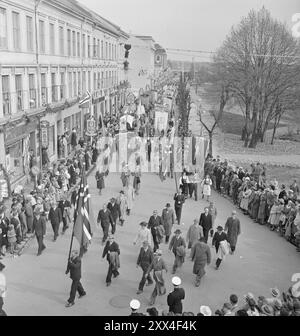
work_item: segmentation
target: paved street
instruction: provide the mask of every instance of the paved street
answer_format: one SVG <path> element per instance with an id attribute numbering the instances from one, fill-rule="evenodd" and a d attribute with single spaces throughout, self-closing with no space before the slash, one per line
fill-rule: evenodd
<path id="1" fill-rule="evenodd" d="M 126 221 L 124 227 L 117 227 L 116 240 L 120 245 L 121 253 L 121 263 L 120 276 L 117 280 L 113 279 L 112 285 L 108 288 L 104 285 L 107 268 L 107 261 L 101 258 L 102 246 L 100 241 L 102 233 L 96 230 L 89 250 L 83 259 L 82 274 L 82 283 L 87 292 L 87 296 L 75 302 L 74 306 L 67 309 L 64 305 L 68 297 L 71 281 L 65 274 L 66 264 L 70 240 L 70 229 L 64 236 L 60 236 L 56 242 L 52 242 L 52 228 L 47 228 L 46 244 L 47 248 L 40 258 L 36 256 L 37 244 L 35 238 L 21 257 L 14 259 L 10 258 L 5 260 L 8 289 L 4 307 L 9 315 L 129 315 L 129 299 L 137 297 L 136 292 L 142 273 L 135 265 L 139 248 L 132 244 L 140 222 L 148 219 L 154 209 L 161 211 L 165 204 L 172 201 L 175 185 L 171 179 L 161 183 L 156 174 L 144 174 L 142 178 L 141 193 L 135 201 L 133 213 Z M 275 286 L 284 291 L 291 285 L 291 275 L 299 271 L 299 256 L 292 245 L 269 230 L 254 223 L 247 217 L 238 212 L 241 223 L 242 234 L 238 242 L 237 251 L 234 256 L 228 256 L 217 272 L 214 268 L 215 254 L 213 250 L 213 263 L 207 269 L 207 273 L 198 289 L 193 286 L 192 263 L 187 259 L 178 274 L 182 279 L 186 294 L 184 302 L 184 310 L 198 313 L 200 305 L 206 304 L 216 311 L 232 292 L 240 296 L 250 291 L 257 295 L 268 295 L 271 287 Z M 120 191 L 121 182 L 119 174 L 110 174 L 105 181 L 107 187 L 102 196 L 98 196 L 95 184 L 94 173 L 88 179 L 94 213 L 95 217 L 103 203 Z M 182 229 L 185 235 L 188 227 L 194 218 L 198 218 L 206 203 L 203 199 L 197 202 L 188 199 L 184 207 Z M 218 210 L 217 224 L 224 225 L 226 218 L 231 212 L 232 206 L 229 201 L 218 195 L 212 194 Z M 145 287 L 144 293 L 138 297 L 142 304 L 142 310 L 145 310 L 153 287 Z M 167 251 L 167 244 L 162 244 L 163 255 L 170 270 L 173 262 L 173 254 Z M 166 296 L 158 298 L 156 305 L 157 309 L 167 309 Z M 167 291 L 171 290 L 171 272 L 166 275 Z"/>

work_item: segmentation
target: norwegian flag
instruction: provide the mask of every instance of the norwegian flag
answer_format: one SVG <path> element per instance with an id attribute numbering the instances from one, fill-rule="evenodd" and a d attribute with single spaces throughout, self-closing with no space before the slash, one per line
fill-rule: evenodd
<path id="1" fill-rule="evenodd" d="M 90 242 L 92 238 L 91 224 L 90 211 L 90 206 L 89 202 L 90 196 L 87 183 L 84 169 L 83 168 L 79 191 L 77 195 L 77 205 L 76 209 L 74 213 L 74 225 L 73 234 L 77 239 L 79 243 L 81 248 L 87 247 Z"/>

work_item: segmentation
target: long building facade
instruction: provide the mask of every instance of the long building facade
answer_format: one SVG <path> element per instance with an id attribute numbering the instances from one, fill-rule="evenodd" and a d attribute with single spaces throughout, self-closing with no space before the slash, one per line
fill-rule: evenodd
<path id="1" fill-rule="evenodd" d="M 0 162 L 0 166 L 13 186 L 28 177 L 29 169 L 29 151 L 33 150 L 39 167 L 45 150 L 51 162 L 59 158 L 61 137 L 65 135 L 70 143 L 71 130 L 76 129 L 78 139 L 83 136 L 87 121 L 91 112 L 89 108 L 80 108 L 79 103 L 88 90 L 92 96 L 92 113 L 97 121 L 100 115 L 117 113 L 119 105 L 124 105 L 126 90 L 123 62 L 124 56 L 124 46 L 129 36 L 118 27 L 85 7 L 74 0 L 11 0 L 0 0 Z"/>

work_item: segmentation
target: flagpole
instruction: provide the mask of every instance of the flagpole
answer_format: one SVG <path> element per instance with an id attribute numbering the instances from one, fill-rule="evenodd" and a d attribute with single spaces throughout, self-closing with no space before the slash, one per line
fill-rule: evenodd
<path id="1" fill-rule="evenodd" d="M 71 254 L 73 244 L 74 232 L 75 222 L 76 222 L 78 206 L 79 202 L 81 186 L 83 182 L 83 174 L 85 167 L 85 163 L 83 163 L 81 171 L 81 178 L 79 190 L 79 194 L 78 195 L 76 207 L 74 213 L 73 222 L 73 226 L 71 239 L 69 251 L 67 263 L 67 265 L 66 274 L 68 271 L 68 267 Z"/>

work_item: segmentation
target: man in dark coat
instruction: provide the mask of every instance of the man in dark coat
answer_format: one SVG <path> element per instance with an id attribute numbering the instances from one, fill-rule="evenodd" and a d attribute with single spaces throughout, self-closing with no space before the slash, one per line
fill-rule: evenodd
<path id="1" fill-rule="evenodd" d="M 172 228 L 174 224 L 175 220 L 174 212 L 172 208 L 171 210 L 170 203 L 167 203 L 165 208 L 164 208 L 162 212 L 162 216 L 161 216 L 165 232 L 165 237 L 166 235 L 165 242 L 167 243 L 169 242 L 169 238 L 171 234 Z"/>
<path id="2" fill-rule="evenodd" d="M 71 257 L 68 262 L 68 265 L 66 273 L 67 275 L 70 271 L 70 277 L 72 280 L 72 284 L 70 294 L 70 296 L 66 305 L 66 307 L 70 307 L 74 305 L 75 296 L 77 291 L 79 294 L 79 298 L 80 298 L 86 295 L 86 293 L 80 281 L 81 277 L 81 259 L 79 256 L 79 252 L 77 251 L 73 251 Z"/>
<path id="3" fill-rule="evenodd" d="M 233 254 L 235 250 L 237 242 L 238 236 L 241 232 L 240 226 L 240 222 L 236 215 L 236 211 L 234 209 L 232 212 L 232 216 L 227 219 L 225 226 L 225 230 L 227 233 L 228 240 L 230 244 L 231 254 Z"/>
<path id="4" fill-rule="evenodd" d="M 107 238 L 108 238 L 109 226 L 111 225 L 113 229 L 114 223 L 113 218 L 111 213 L 109 209 L 108 210 L 107 205 L 108 204 L 104 203 L 103 207 L 104 208 L 99 211 L 97 221 L 98 224 L 101 225 L 103 232 L 103 236 L 102 243 L 104 244 Z"/>
<path id="5" fill-rule="evenodd" d="M 76 173 L 75 168 L 71 160 L 69 160 L 68 163 L 68 172 L 70 176 L 69 183 L 70 187 L 71 187 L 76 184 Z"/>
<path id="6" fill-rule="evenodd" d="M 185 201 L 185 198 L 183 194 L 182 196 L 182 190 L 180 189 L 177 191 L 179 192 L 174 195 L 174 202 L 175 200 L 174 206 L 177 220 L 177 224 L 180 225 L 182 210 L 183 205 Z"/>
<path id="7" fill-rule="evenodd" d="M 68 223 L 70 220 L 69 215 L 69 211 L 71 208 L 71 204 L 66 198 L 66 196 L 63 196 L 61 200 L 59 202 L 58 207 L 60 208 L 62 216 L 63 226 L 63 233 L 67 230 L 69 226 L 68 227 Z"/>
<path id="8" fill-rule="evenodd" d="M 179 287 L 181 284 L 181 280 L 180 278 L 176 276 L 172 278 L 172 281 L 174 288 L 173 292 L 169 293 L 167 297 L 167 303 L 169 307 L 169 312 L 171 312 L 175 314 L 182 314 L 183 309 L 182 302 L 182 301 L 185 297 L 185 293 L 184 289 Z"/>
<path id="9" fill-rule="evenodd" d="M 109 266 L 108 271 L 106 279 L 106 285 L 109 286 L 111 285 L 111 280 L 113 274 L 114 278 L 115 278 L 120 275 L 119 274 L 117 265 L 114 265 L 111 259 L 111 254 L 113 253 L 117 253 L 119 257 L 120 253 L 119 245 L 114 241 L 114 236 L 110 235 L 108 240 L 105 246 L 103 251 L 102 258 L 107 257 L 107 262 L 108 260 Z"/>
<path id="10" fill-rule="evenodd" d="M 5 211 L 3 207 L 1 208 L 0 209 L 0 256 L 5 256 L 5 250 L 9 249 L 8 248 L 8 239 L 7 235 L 8 229 L 8 225 L 10 224 L 9 220 L 5 215 Z"/>
<path id="11" fill-rule="evenodd" d="M 150 228 L 153 239 L 154 247 L 154 253 L 158 248 L 159 250 L 159 244 L 160 240 L 158 228 L 161 225 L 163 228 L 163 223 L 161 218 L 162 217 L 158 216 L 157 210 L 155 210 L 154 209 L 153 214 L 150 218 L 148 224 L 148 228 L 149 230 Z"/>
<path id="12" fill-rule="evenodd" d="M 38 245 L 38 252 L 37 254 L 38 256 L 42 254 L 42 252 L 46 247 L 43 242 L 43 239 L 46 233 L 46 222 L 45 217 L 41 216 L 41 212 L 39 207 L 36 207 L 34 211 L 33 227 L 33 231 L 35 234 L 37 239 Z"/>
<path id="13" fill-rule="evenodd" d="M 199 222 L 199 226 L 200 224 L 203 228 L 203 232 L 205 240 L 204 239 L 205 243 L 207 243 L 210 230 L 212 229 L 212 217 L 210 213 L 209 215 L 209 208 L 206 207 L 204 213 L 201 213 L 200 219 Z"/>
<path id="14" fill-rule="evenodd" d="M 212 241 L 212 245 L 215 246 L 216 251 L 217 255 L 219 250 L 220 244 L 221 242 L 225 240 L 228 241 L 227 235 L 226 234 L 223 230 L 223 228 L 222 226 L 218 226 L 217 228 L 217 232 L 215 233 Z M 216 262 L 216 269 L 218 269 L 221 263 L 222 260 L 223 259 L 218 256 Z"/>
<path id="15" fill-rule="evenodd" d="M 199 241 L 195 243 L 192 247 L 191 254 L 192 261 L 194 261 L 193 273 L 196 274 L 196 278 L 195 287 L 199 287 L 201 279 L 205 274 L 205 268 L 206 264 L 209 265 L 211 261 L 211 252 L 209 247 L 205 242 L 204 237 L 201 237 Z"/>
<path id="16" fill-rule="evenodd" d="M 174 235 L 171 240 L 169 246 L 169 250 L 173 252 L 175 257 L 175 258 L 173 266 L 172 274 L 175 274 L 177 268 L 181 266 L 183 264 L 185 256 L 185 251 L 186 245 L 185 241 L 181 236 L 181 232 L 178 228 L 174 233 Z"/>
<path id="17" fill-rule="evenodd" d="M 58 206 L 58 202 L 55 202 L 55 201 L 51 203 L 51 207 L 49 212 L 48 219 L 50 220 L 54 234 L 54 240 L 55 242 L 59 234 L 59 228 L 60 224 L 62 221 L 62 215 L 61 210 Z"/>
<path id="18" fill-rule="evenodd" d="M 144 241 L 137 260 L 137 268 L 141 266 L 143 273 L 142 278 L 139 284 L 139 288 L 138 289 L 137 294 L 141 294 L 143 291 L 144 286 L 146 282 L 146 279 L 148 282 L 147 284 L 148 286 L 154 283 L 153 282 L 151 275 L 149 273 L 147 274 L 148 269 L 151 264 L 152 264 L 154 256 L 153 257 L 153 252 L 147 241 Z"/>
<path id="19" fill-rule="evenodd" d="M 119 219 L 120 219 L 121 215 L 120 207 L 118 203 L 116 203 L 116 199 L 114 198 L 112 198 L 110 202 L 109 202 L 107 207 L 110 211 L 111 212 L 114 224 L 112 227 L 112 234 L 114 234 L 116 230 L 116 224 Z"/>

